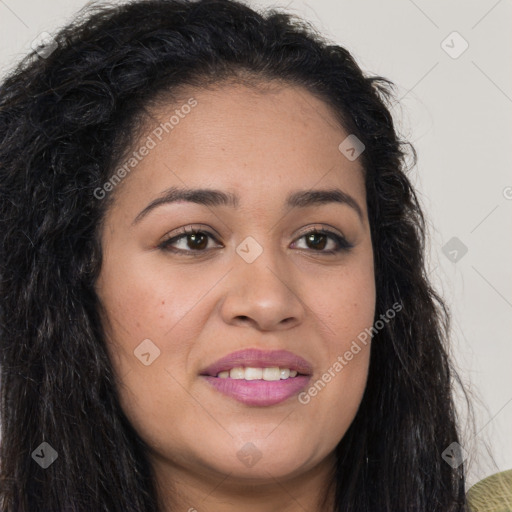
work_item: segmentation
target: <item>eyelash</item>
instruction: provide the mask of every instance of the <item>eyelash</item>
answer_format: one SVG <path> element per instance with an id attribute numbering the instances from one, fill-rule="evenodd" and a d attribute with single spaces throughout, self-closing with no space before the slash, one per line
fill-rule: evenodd
<path id="1" fill-rule="evenodd" d="M 191 249 L 187 250 L 178 249 L 171 247 L 171 244 L 192 234 L 205 234 L 217 243 L 219 243 L 213 234 L 206 230 L 190 228 L 191 227 L 185 227 L 180 233 L 161 242 L 157 247 L 162 250 L 186 256 L 198 257 L 212 249 L 195 250 Z M 297 239 L 297 241 L 309 235 L 314 234 L 326 235 L 337 243 L 337 248 L 330 250 L 323 250 L 305 249 L 315 253 L 331 255 L 337 254 L 341 252 L 349 252 L 354 246 L 345 238 L 332 231 L 324 229 L 314 229 L 311 230 L 300 235 Z"/>

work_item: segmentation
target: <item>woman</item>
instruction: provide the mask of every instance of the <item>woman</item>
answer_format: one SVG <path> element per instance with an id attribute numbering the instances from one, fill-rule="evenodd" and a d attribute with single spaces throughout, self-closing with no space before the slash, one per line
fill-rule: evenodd
<path id="1" fill-rule="evenodd" d="M 445 350 L 448 326 L 447 309 L 427 280 L 424 261 L 425 220 L 404 168 L 408 145 L 396 133 L 388 107 L 393 85 L 382 77 L 366 77 L 346 50 L 328 43 L 301 22 L 281 13 L 260 14 L 232 0 L 168 1 L 151 0 L 90 11 L 25 60 L 2 84 L 0 101 L 1 279 L 2 511 L 229 511 L 233 510 L 390 511 L 465 511 L 464 473 L 451 390 L 454 374 Z"/>

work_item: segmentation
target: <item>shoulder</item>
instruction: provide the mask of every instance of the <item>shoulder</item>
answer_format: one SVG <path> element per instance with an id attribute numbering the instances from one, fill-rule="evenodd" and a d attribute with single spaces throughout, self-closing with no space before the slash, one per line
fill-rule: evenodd
<path id="1" fill-rule="evenodd" d="M 467 498 L 470 508 L 470 512 L 512 512 L 512 469 L 506 471 L 494 474 L 480 481 L 471 487 L 467 493 Z"/>

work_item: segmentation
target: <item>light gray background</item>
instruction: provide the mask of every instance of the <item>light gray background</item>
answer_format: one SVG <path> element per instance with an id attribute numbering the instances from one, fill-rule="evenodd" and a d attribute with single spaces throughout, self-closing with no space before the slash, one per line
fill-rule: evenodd
<path id="1" fill-rule="evenodd" d="M 330 0 L 260 1 L 245 1 L 255 8 L 279 6 L 308 19 L 327 36 L 351 51 L 361 66 L 369 73 L 383 75 L 396 83 L 401 106 L 393 111 L 400 130 L 417 148 L 419 161 L 411 176 L 429 218 L 431 241 L 429 261 L 432 279 L 449 304 L 453 315 L 452 349 L 456 365 L 464 381 L 476 398 L 476 432 L 466 431 L 463 445 L 470 454 L 468 486 L 487 475 L 512 468 L 512 190 L 511 154 L 512 138 L 512 4 L 510 0 L 453 1 L 431 0 L 368 0 L 356 2 Z M 72 18 L 72 14 L 87 4 L 83 0 L 0 0 L 0 70 L 2 74 L 30 49 L 31 41 L 43 31 L 51 33 Z M 469 43 L 468 49 L 457 58 L 450 57 L 440 44 L 455 30 Z M 441 249 L 453 237 L 457 237 L 469 250 L 454 264 Z M 451 36 L 444 43 L 452 53 L 462 48 L 462 41 Z M 465 417 L 464 401 L 458 400 L 461 416 Z"/>

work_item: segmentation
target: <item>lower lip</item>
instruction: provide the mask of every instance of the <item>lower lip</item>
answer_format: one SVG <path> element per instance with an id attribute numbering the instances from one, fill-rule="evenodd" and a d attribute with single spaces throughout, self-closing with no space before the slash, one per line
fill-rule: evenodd
<path id="1" fill-rule="evenodd" d="M 256 406 L 270 406 L 280 403 L 297 394 L 306 387 L 310 379 L 310 376 L 298 376 L 277 381 L 251 380 L 224 378 L 220 378 L 209 376 L 204 376 L 205 380 L 209 382 L 215 389 L 223 394 L 247 405 Z"/>

